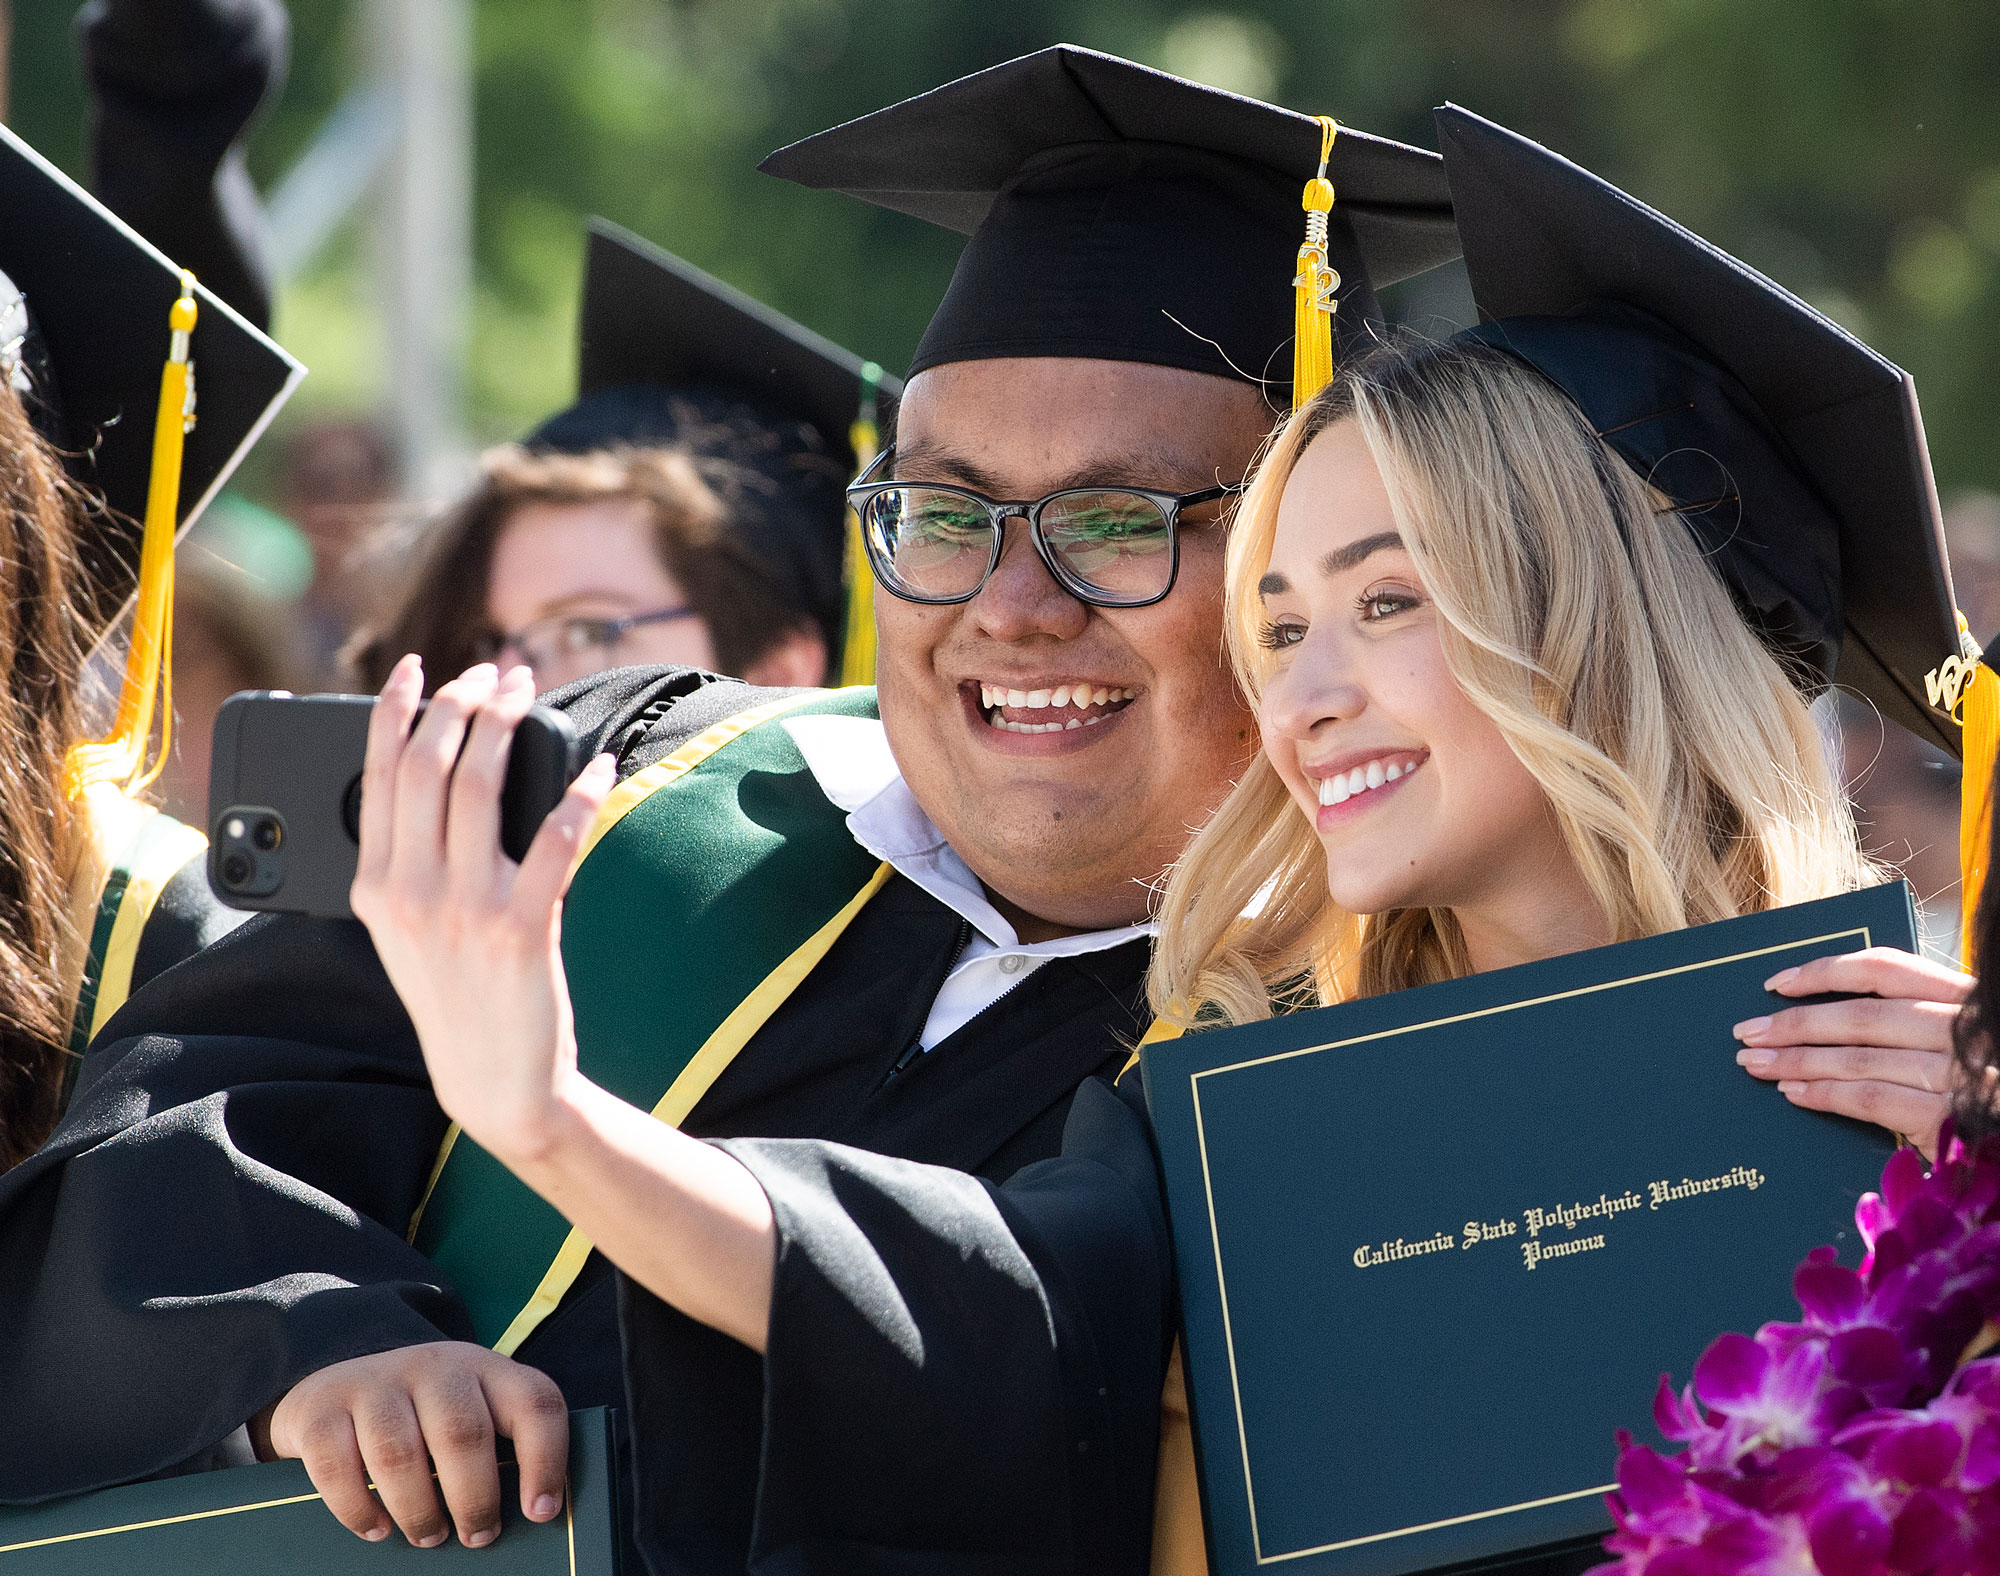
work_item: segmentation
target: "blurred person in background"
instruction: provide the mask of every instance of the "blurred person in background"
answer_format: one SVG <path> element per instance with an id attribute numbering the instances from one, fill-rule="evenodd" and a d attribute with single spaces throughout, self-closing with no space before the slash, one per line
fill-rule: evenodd
<path id="1" fill-rule="evenodd" d="M 247 689 L 296 689 L 303 683 L 292 623 L 285 605 L 261 593 L 245 570 L 183 543 L 177 567 L 173 637 L 173 702 L 175 714 L 174 747 L 155 789 L 164 810 L 189 825 L 208 825 L 208 788 L 214 717 L 228 696 Z"/>
<path id="2" fill-rule="evenodd" d="M 76 32 L 90 99 L 91 187 L 110 209 L 262 330 L 271 322 L 271 283 L 263 255 L 263 215 L 244 160 L 242 139 L 261 108 L 280 89 L 288 65 L 289 21 L 283 0 L 91 0 L 76 14 Z"/>
<path id="3" fill-rule="evenodd" d="M 825 647 L 808 614 L 777 593 L 761 563 L 728 528 L 724 506 L 685 453 L 625 446 L 582 454 L 535 454 L 509 444 L 484 455 L 479 483 L 427 534 L 403 599 L 380 629 L 361 636 L 350 658 L 364 688 L 377 690 L 406 651 L 421 655 L 427 673 L 443 678 L 481 661 L 524 663 L 534 670 L 538 687 L 548 689 L 611 667 L 644 663 L 694 666 L 779 685 L 813 685 L 824 675 Z"/>
<path id="4" fill-rule="evenodd" d="M 395 454 L 388 438 L 375 423 L 359 420 L 323 420 L 304 424 L 288 436 L 281 453 L 277 509 L 300 533 L 309 557 L 308 577 L 301 601 L 298 635 L 304 645 L 305 681 L 312 688 L 337 689 L 343 685 L 342 653 L 361 624 L 381 602 L 387 566 L 372 548 L 397 496 Z"/>
<path id="5" fill-rule="evenodd" d="M 854 683 L 873 675 L 866 652 L 845 651 L 851 591 L 863 598 L 857 620 L 871 638 L 865 571 L 854 586 L 845 570 L 845 484 L 872 455 L 875 398 L 893 402 L 901 382 L 658 248 L 599 219 L 590 225 L 579 362 L 580 399 L 512 447 L 487 455 L 480 484 L 417 543 L 415 573 L 385 618 L 350 648 L 360 686 L 378 690 L 404 652 L 418 652 L 434 684 L 478 661 L 526 662 L 544 691 L 612 667 L 649 663 L 683 664 L 778 687 L 821 685 L 848 661 Z"/>

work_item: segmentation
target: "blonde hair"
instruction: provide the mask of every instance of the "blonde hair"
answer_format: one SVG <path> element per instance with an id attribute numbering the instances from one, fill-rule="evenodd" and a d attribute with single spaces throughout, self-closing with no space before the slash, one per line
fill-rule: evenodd
<path id="1" fill-rule="evenodd" d="M 1238 515 L 1228 553 L 1225 625 L 1231 658 L 1248 695 L 1259 698 L 1272 658 L 1257 639 L 1263 615 L 1256 585 L 1269 563 L 1279 501 L 1305 447 L 1336 421 L 1354 421 L 1384 479 L 1397 528 L 1434 605 L 1446 668 L 1497 729 L 1545 793 L 1568 848 L 1618 941 L 1845 891 L 1879 877 L 1859 849 L 1851 814 L 1804 701 L 1783 668 L 1749 631 L 1683 520 L 1598 437 L 1563 392 L 1512 356 L 1474 343 L 1398 341 L 1349 368 L 1278 431 Z M 1262 754 L 1169 876 L 1150 988 L 1155 1009 L 1172 1022 L 1262 1019 L 1273 1009 L 1386 992 L 1470 972 L 1451 911 L 1423 908 L 1360 916 L 1338 909 L 1327 890 L 1324 848 Z"/>

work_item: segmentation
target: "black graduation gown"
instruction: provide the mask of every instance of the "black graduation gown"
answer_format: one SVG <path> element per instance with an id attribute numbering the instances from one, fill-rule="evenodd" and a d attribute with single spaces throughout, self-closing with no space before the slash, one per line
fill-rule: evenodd
<path id="1" fill-rule="evenodd" d="M 1057 1159 L 1077 1086 L 1118 1068 L 1139 1032 L 1144 943 L 1049 963 L 939 1046 L 902 1064 L 965 937 L 958 918 L 900 878 L 888 884 L 689 1116 L 688 1131 L 726 1140 L 773 1194 L 782 1239 L 769 1354 L 762 1359 L 627 1288 L 624 1298 L 638 1453 L 640 1527 L 657 1570 L 739 1570 L 788 1567 L 826 1547 L 844 1568 L 1142 1569 L 1167 1314 L 1169 1254 L 1143 1121 L 1102 1084 L 1076 1108 L 1076 1158 Z M 354 1355 L 471 1334 L 459 1299 L 403 1237 L 445 1131 L 410 1026 L 359 925 L 268 915 L 254 920 L 139 991 L 99 1037 L 68 1116 L 43 1151 L 0 1181 L 0 1380 L 11 1425 L 0 1433 L 0 1500 L 29 1501 L 153 1474 L 206 1450 L 306 1374 Z M 591 747 L 613 748 L 627 774 L 769 693 L 683 671 L 628 670 L 557 693 Z M 516 1355 L 554 1375 L 574 1406 L 620 1402 L 617 1280 L 598 1262 Z M 872 1501 L 843 1483 L 874 1481 Z"/>

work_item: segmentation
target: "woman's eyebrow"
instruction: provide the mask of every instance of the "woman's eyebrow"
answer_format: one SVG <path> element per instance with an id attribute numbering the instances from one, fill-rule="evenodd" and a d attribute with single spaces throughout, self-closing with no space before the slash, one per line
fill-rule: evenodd
<path id="1" fill-rule="evenodd" d="M 1378 551 L 1393 549 L 1402 550 L 1404 545 L 1398 533 L 1391 531 L 1369 536 L 1328 553 L 1319 562 L 1320 572 L 1330 577 L 1342 574 L 1356 567 Z"/>

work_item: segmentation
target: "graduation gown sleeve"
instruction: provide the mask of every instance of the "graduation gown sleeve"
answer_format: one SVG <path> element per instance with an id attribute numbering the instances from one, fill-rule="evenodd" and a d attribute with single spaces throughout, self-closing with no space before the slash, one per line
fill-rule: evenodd
<path id="1" fill-rule="evenodd" d="M 186 957 L 222 924 L 197 886 L 198 869 L 170 882 L 148 928 L 134 976 L 152 976 L 98 1033 L 63 1120 L 42 1150 L 0 1178 L 0 1502 L 34 1501 L 151 1475 L 207 1450 L 307 1374 L 352 1356 L 472 1334 L 461 1302 L 404 1236 L 448 1124 L 432 1096 L 415 1034 L 361 926 L 288 915 L 259 916 Z M 619 748 L 623 770 L 637 769 L 756 693 L 694 672 L 632 669 L 562 693 L 589 748 Z"/>
<path id="2" fill-rule="evenodd" d="M 1093 1080 L 1074 1099 L 1061 1157 L 1027 1167 L 1001 1186 L 957 1172 L 811 1140 L 727 1140 L 721 1145 L 754 1173 L 773 1203 L 779 1245 L 768 1346 L 763 1359 L 683 1317 L 628 1280 L 620 1286 L 640 1544 L 655 1576 L 716 1570 L 1030 1573 L 1146 1571 L 1162 1375 L 1172 1323 L 1171 1252 L 1147 1125 L 1136 1095 Z M 731 1547 L 729 1527 L 749 1509 L 750 1548 Z"/>
<path id="3" fill-rule="evenodd" d="M 155 980 L 114 1018 L 86 1063 L 67 1115 L 47 1145 L 0 1180 L 0 1379 L 10 1426 L 0 1429 L 0 1500 L 22 1502 L 128 1480 L 168 1468 L 217 1442 L 306 1374 L 346 1357 L 470 1333 L 461 1307 L 402 1235 L 445 1130 L 414 1037 L 360 927 L 281 916 L 255 920 Z"/>

